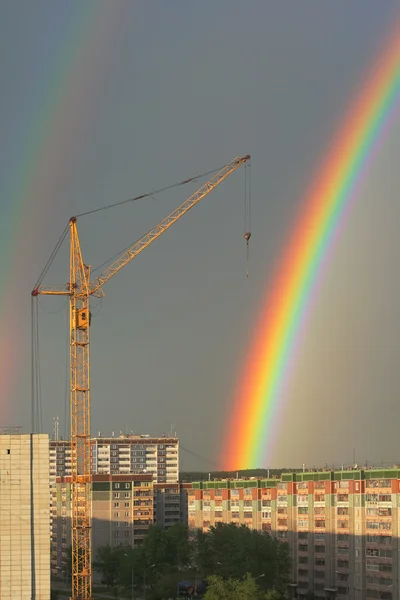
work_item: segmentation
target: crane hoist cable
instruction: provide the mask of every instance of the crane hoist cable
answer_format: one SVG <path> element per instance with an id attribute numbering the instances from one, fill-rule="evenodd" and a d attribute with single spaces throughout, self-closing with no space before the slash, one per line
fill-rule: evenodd
<path id="1" fill-rule="evenodd" d="M 37 299 L 33 297 L 31 299 L 31 425 L 33 433 L 37 432 L 41 433 L 43 429 L 42 392 L 41 379 L 40 354 L 39 333 L 39 316 Z"/>
<path id="2" fill-rule="evenodd" d="M 246 242 L 246 272 L 245 276 L 248 280 L 249 253 L 249 244 L 252 233 L 251 232 L 251 162 L 245 164 L 244 169 L 245 188 L 244 193 L 244 234 L 243 236 Z"/>

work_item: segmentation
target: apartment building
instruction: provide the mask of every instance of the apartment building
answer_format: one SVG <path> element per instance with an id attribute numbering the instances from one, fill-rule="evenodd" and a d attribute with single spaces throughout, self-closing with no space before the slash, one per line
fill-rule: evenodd
<path id="1" fill-rule="evenodd" d="M 30 597 L 39 600 L 48 600 L 50 596 L 50 546 L 49 533 L 50 529 L 49 508 L 49 439 L 47 435 L 39 434 L 0 434 L 0 599 L 25 600 Z"/>
<path id="2" fill-rule="evenodd" d="M 61 476 L 71 475 L 71 445 L 69 440 L 50 440 L 49 447 L 50 471 L 50 485 L 52 486 L 55 482 L 57 477 L 63 477 Z"/>
<path id="3" fill-rule="evenodd" d="M 99 437 L 91 439 L 91 452 L 92 474 L 111 474 L 148 473 L 152 474 L 154 483 L 175 483 L 179 481 L 179 440 L 175 437 L 151 437 L 147 435 L 122 435 L 118 437 Z M 50 445 L 50 465 L 51 481 L 56 477 L 69 476 L 71 472 L 71 450 L 69 441 L 61 440 L 51 440 Z"/>
<path id="4" fill-rule="evenodd" d="M 311 592 L 317 597 L 359 600 L 376 599 L 389 600 L 399 597 L 400 559 L 399 529 L 400 525 L 400 469 L 376 470 L 370 469 L 283 474 L 281 479 L 212 481 L 193 483 L 188 491 L 188 523 L 190 528 L 208 529 L 219 522 L 233 522 L 268 532 L 279 540 L 288 542 L 292 556 L 291 588 L 301 595 Z"/>
<path id="5" fill-rule="evenodd" d="M 98 547 L 106 545 L 117 545 L 136 546 L 142 543 L 150 525 L 153 524 L 153 483 L 151 474 L 140 474 L 110 475 L 93 475 L 92 488 L 92 541 L 94 554 Z M 52 489 L 52 544 L 51 565 L 53 574 L 58 574 L 65 565 L 67 557 L 67 550 L 71 543 L 71 488 L 70 477 L 62 477 L 57 479 Z"/>
<path id="6" fill-rule="evenodd" d="M 190 484 L 175 483 L 169 484 L 158 483 L 154 485 L 154 523 L 164 528 L 170 527 L 177 523 L 187 523 L 188 516 L 187 511 L 188 500 L 187 499 L 187 492 L 190 487 Z"/>

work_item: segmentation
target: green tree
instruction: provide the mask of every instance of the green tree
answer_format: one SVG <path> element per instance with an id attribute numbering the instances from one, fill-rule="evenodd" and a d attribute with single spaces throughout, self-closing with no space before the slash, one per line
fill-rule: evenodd
<path id="1" fill-rule="evenodd" d="M 181 569 L 190 565 L 192 558 L 192 546 L 189 541 L 189 536 L 188 527 L 180 522 L 172 526 L 165 531 L 166 545 L 166 550 L 167 554 L 165 558 L 165 562 L 175 569 Z"/>
<path id="2" fill-rule="evenodd" d="M 123 549 L 120 547 L 112 547 L 109 545 L 98 547 L 96 554 L 96 559 L 93 564 L 93 567 L 95 571 L 101 574 L 102 580 L 108 587 L 114 587 L 119 579 L 121 562 Z"/>
<path id="3" fill-rule="evenodd" d="M 191 547 L 188 536 L 188 528 L 182 524 L 176 524 L 167 530 L 155 525 L 150 527 L 141 547 L 126 550 L 121 565 L 120 580 L 122 585 L 127 588 L 130 584 L 133 570 L 135 587 L 142 587 L 145 573 L 146 573 L 146 585 L 152 587 L 157 579 L 166 574 L 178 572 L 189 564 L 191 560 Z"/>
<path id="4" fill-rule="evenodd" d="M 268 533 L 251 530 L 245 525 L 238 527 L 234 524 L 221 524 L 214 526 L 207 532 L 198 531 L 196 542 L 196 563 L 199 570 L 206 577 L 216 574 L 226 579 L 243 579 L 248 572 L 254 579 L 263 576 L 258 583 L 265 589 L 275 588 L 280 591 L 285 590 L 288 582 L 290 565 L 289 552 L 287 544 L 279 542 L 271 537 Z"/>
<path id="5" fill-rule="evenodd" d="M 247 574 L 245 578 L 241 580 L 232 578 L 226 579 L 215 575 L 208 577 L 208 586 L 203 600 L 260 600 L 260 590 L 254 578 L 252 578 L 250 574 Z"/>
<path id="6" fill-rule="evenodd" d="M 267 590 L 264 595 L 264 600 L 283 600 L 285 597 L 283 593 L 273 588 L 274 589 Z"/>

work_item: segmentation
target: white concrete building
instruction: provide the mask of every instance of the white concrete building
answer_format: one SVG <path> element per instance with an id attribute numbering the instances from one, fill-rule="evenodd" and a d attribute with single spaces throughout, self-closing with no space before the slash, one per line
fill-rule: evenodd
<path id="1" fill-rule="evenodd" d="M 2 434 L 0 439 L 0 600 L 50 600 L 50 518 L 49 495 L 49 435 L 39 434 Z"/>
<path id="2" fill-rule="evenodd" d="M 148 473 L 152 474 L 154 483 L 177 483 L 179 479 L 179 439 L 175 437 L 152 437 L 148 435 L 121 435 L 117 437 L 99 437 L 91 439 L 91 461 L 93 474 L 141 474 Z M 52 441 L 50 443 L 50 468 L 51 484 L 58 477 L 69 476 L 71 472 L 71 455 L 70 442 L 63 440 Z"/>

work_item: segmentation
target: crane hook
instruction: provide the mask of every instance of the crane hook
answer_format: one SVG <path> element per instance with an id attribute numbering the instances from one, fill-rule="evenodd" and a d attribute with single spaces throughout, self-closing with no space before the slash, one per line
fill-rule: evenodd
<path id="1" fill-rule="evenodd" d="M 251 236 L 251 232 L 246 232 L 243 237 L 246 241 L 246 279 L 248 279 L 248 271 L 249 253 L 249 243 Z"/>

